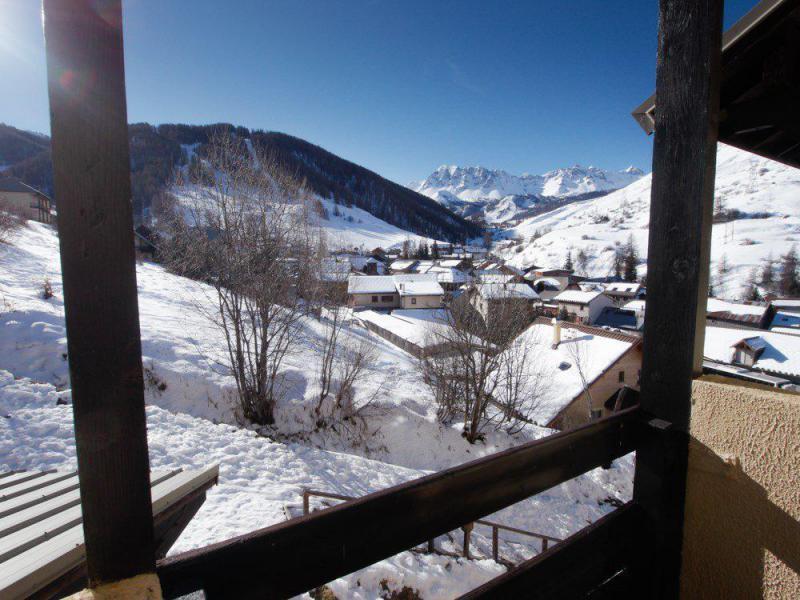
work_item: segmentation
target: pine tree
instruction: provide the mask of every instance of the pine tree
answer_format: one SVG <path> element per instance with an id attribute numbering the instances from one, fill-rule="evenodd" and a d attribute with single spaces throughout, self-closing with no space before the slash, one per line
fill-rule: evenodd
<path id="1" fill-rule="evenodd" d="M 779 283 L 779 290 L 782 296 L 793 296 L 800 295 L 800 275 L 798 272 L 798 255 L 794 245 L 786 254 L 781 257 L 781 267 Z"/>
<path id="2" fill-rule="evenodd" d="M 749 301 L 757 302 L 762 300 L 762 297 L 758 287 L 758 272 L 756 268 L 751 270 L 748 280 L 745 299 Z"/>
<path id="3" fill-rule="evenodd" d="M 568 250 L 564 264 L 563 269 L 569 271 L 573 271 L 573 263 L 572 259 L 571 252 L 572 251 Z"/>
<path id="4" fill-rule="evenodd" d="M 761 271 L 760 282 L 763 287 L 771 291 L 775 284 L 775 277 L 772 254 L 770 253 L 767 258 L 764 259 L 764 263 Z"/>
<path id="5" fill-rule="evenodd" d="M 631 282 L 635 282 L 637 278 L 638 253 L 636 249 L 634 240 L 632 235 L 631 235 L 625 247 L 623 259 L 623 271 L 622 278 L 626 281 Z"/>

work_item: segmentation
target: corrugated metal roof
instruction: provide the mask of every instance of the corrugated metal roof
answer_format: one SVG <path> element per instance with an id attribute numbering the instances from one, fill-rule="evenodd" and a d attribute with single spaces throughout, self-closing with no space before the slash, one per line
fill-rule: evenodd
<path id="1" fill-rule="evenodd" d="M 83 563 L 85 555 L 78 476 L 76 472 L 7 472 L 0 475 L 0 597 L 6 600 L 16 600 L 28 597 Z M 179 471 L 159 471 L 151 473 L 153 513 L 156 517 L 194 491 L 210 486 L 218 476 L 218 466 L 213 466 L 203 470 Z"/>

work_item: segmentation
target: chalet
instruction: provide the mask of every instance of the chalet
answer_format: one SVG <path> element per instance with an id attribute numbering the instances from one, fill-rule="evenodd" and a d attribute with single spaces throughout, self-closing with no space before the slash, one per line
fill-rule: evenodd
<path id="1" fill-rule="evenodd" d="M 613 405 L 609 408 L 604 405 L 621 388 L 626 386 L 638 390 L 641 365 L 641 338 L 599 328 L 547 319 L 539 317 L 518 339 L 527 346 L 530 377 L 542 380 L 542 392 L 530 418 L 538 424 L 557 429 L 570 428 L 613 413 Z"/>
<path id="2" fill-rule="evenodd" d="M 408 309 L 414 308 L 421 309 L 426 309 L 437 308 L 442 306 L 444 291 L 438 281 L 438 277 L 434 274 L 433 278 L 429 280 L 422 280 L 418 278 L 395 278 L 397 290 L 400 300 L 400 304 L 401 308 Z"/>
<path id="3" fill-rule="evenodd" d="M 420 275 L 357 276 L 350 276 L 348 280 L 348 302 L 350 306 L 357 307 L 382 308 L 436 308 L 442 305 L 444 291 L 439 283 L 436 274 Z"/>
<path id="4" fill-rule="evenodd" d="M 472 289 L 469 297 L 470 303 L 481 315 L 486 323 L 490 323 L 491 319 L 503 311 L 505 305 L 513 303 L 527 310 L 532 317 L 534 307 L 539 301 L 539 296 L 531 287 L 523 283 L 479 283 Z"/>
<path id="5" fill-rule="evenodd" d="M 7 209 L 24 218 L 50 224 L 54 218 L 53 202 L 49 197 L 15 177 L 9 176 L 0 176 L 0 209 Z"/>
<path id="6" fill-rule="evenodd" d="M 594 323 L 601 313 L 604 308 L 613 306 L 613 301 L 602 292 L 585 292 L 578 290 L 565 290 L 552 299 L 558 304 L 559 315 L 563 315 L 564 319 L 575 322 L 589 325 Z"/>
<path id="7" fill-rule="evenodd" d="M 400 307 L 400 299 L 393 276 L 355 276 L 351 275 L 348 279 L 348 304 L 353 307 L 390 308 Z"/>
<path id="8" fill-rule="evenodd" d="M 621 306 L 629 301 L 637 299 L 643 299 L 645 295 L 645 288 L 641 283 L 635 282 L 613 282 L 605 285 L 604 292 L 609 298 L 611 298 L 616 306 Z"/>
<path id="9" fill-rule="evenodd" d="M 768 331 L 750 332 L 745 330 L 723 327 L 707 326 L 704 345 L 704 356 L 706 360 L 747 369 L 752 371 L 785 379 L 795 384 L 800 384 L 800 337 Z"/>
<path id="10" fill-rule="evenodd" d="M 453 292 L 472 281 L 472 276 L 459 268 L 439 266 L 433 270 L 437 277 L 439 283 L 446 292 Z"/>

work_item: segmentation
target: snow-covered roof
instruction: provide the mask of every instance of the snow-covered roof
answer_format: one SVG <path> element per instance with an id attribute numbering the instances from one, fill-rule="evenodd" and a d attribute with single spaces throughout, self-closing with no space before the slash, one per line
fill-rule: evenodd
<path id="1" fill-rule="evenodd" d="M 332 282 L 344 282 L 348 280 L 351 270 L 351 263 L 349 259 L 339 260 L 330 256 L 330 258 L 326 258 L 321 261 L 320 273 L 319 277 L 321 281 Z"/>
<path id="2" fill-rule="evenodd" d="M 509 274 L 504 274 L 497 272 L 476 272 L 475 274 L 480 281 L 484 283 L 507 283 L 513 280 L 514 276 Z"/>
<path id="3" fill-rule="evenodd" d="M 553 325 L 540 319 L 522 333 L 518 340 L 526 345 L 529 353 L 526 362 L 529 377 L 545 381 L 544 388 L 531 415 L 532 420 L 545 426 L 583 390 L 580 374 L 575 364 L 576 356 L 580 356 L 581 364 L 586 380 L 590 384 L 617 361 L 626 351 L 639 342 L 636 338 L 595 328 L 561 323 L 561 343 L 553 350 Z"/>
<path id="4" fill-rule="evenodd" d="M 370 294 L 393 293 L 398 292 L 401 296 L 420 295 L 443 295 L 444 291 L 438 283 L 438 274 L 407 274 L 362 276 L 364 275 L 351 275 L 348 280 L 348 294 Z"/>
<path id="5" fill-rule="evenodd" d="M 800 336 L 789 335 L 768 331 L 760 331 L 757 336 L 748 335 L 752 332 L 733 328 L 707 326 L 705 332 L 704 356 L 709 359 L 730 364 L 733 357 L 733 346 L 747 338 L 747 345 L 758 344 L 763 350 L 756 360 L 753 368 L 774 373 L 781 373 L 794 376 L 800 376 Z M 759 338 L 759 342 L 752 340 L 753 336 Z"/>
<path id="6" fill-rule="evenodd" d="M 409 268 L 413 266 L 417 261 L 415 260 L 403 259 L 393 261 L 390 265 L 390 268 L 394 270 L 404 270 Z"/>
<path id="7" fill-rule="evenodd" d="M 444 291 L 438 281 L 412 280 L 408 281 L 396 281 L 396 287 L 400 296 L 430 296 L 443 295 Z"/>
<path id="8" fill-rule="evenodd" d="M 749 315 L 761 317 L 768 307 L 764 305 L 754 305 L 737 303 L 718 299 L 719 298 L 707 298 L 707 313 L 712 313 L 727 312 L 733 315 Z"/>
<path id="9" fill-rule="evenodd" d="M 405 310 L 397 309 L 388 313 L 368 310 L 355 313 L 355 317 L 360 320 L 372 323 L 418 346 L 423 347 L 437 343 L 436 330 L 440 327 L 446 327 L 448 322 L 447 311 L 443 309 L 411 309 Z"/>
<path id="10" fill-rule="evenodd" d="M 646 304 L 646 300 L 633 300 L 624 304 L 624 308 L 636 311 L 637 312 L 641 312 L 645 310 Z"/>
<path id="11" fill-rule="evenodd" d="M 505 299 L 509 298 L 518 299 L 534 300 L 539 298 L 538 294 L 527 284 L 519 283 L 492 283 L 488 284 L 480 284 L 475 287 L 481 297 L 488 300 Z"/>
<path id="12" fill-rule="evenodd" d="M 602 292 L 596 291 L 588 292 L 577 290 L 565 290 L 553 298 L 559 302 L 563 302 L 581 304 L 588 304 L 603 294 Z"/>
<path id="13" fill-rule="evenodd" d="M 454 268 L 446 268 L 436 270 L 439 283 L 465 283 L 471 281 L 471 276 L 461 270 Z"/>
<path id="14" fill-rule="evenodd" d="M 553 290 L 557 290 L 561 289 L 561 283 L 559 280 L 552 278 L 539 278 L 533 280 L 533 286 L 542 285 L 544 289 Z"/>
<path id="15" fill-rule="evenodd" d="M 439 265 L 446 268 L 452 268 L 457 267 L 463 263 L 463 259 L 447 259 L 439 261 Z"/>
<path id="16" fill-rule="evenodd" d="M 351 275 L 348 280 L 348 294 L 369 294 L 392 293 L 396 291 L 395 281 L 393 276 L 361 276 Z"/>
<path id="17" fill-rule="evenodd" d="M 771 303 L 774 307 L 779 308 L 796 309 L 800 309 L 800 299 L 787 299 L 774 299 Z"/>
<path id="18" fill-rule="evenodd" d="M 635 293 L 639 291 L 642 287 L 641 283 L 635 282 L 614 282 L 606 284 L 605 289 L 608 292 L 615 293 Z"/>

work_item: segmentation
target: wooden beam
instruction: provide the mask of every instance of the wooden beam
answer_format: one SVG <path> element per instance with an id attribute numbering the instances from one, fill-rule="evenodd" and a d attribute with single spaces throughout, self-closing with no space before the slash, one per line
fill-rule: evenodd
<path id="1" fill-rule="evenodd" d="M 159 563 L 158 572 L 165 598 L 174 598 L 202 588 L 208 597 L 265 598 L 289 598 L 432 539 L 631 452 L 638 446 L 642 430 L 638 410 L 633 408 L 567 432 L 560 433 L 314 513 L 203 548 L 165 559 Z"/>
<path id="2" fill-rule="evenodd" d="M 654 435 L 638 450 L 633 499 L 643 507 L 652 530 L 652 552 L 641 557 L 639 572 L 643 598 L 678 598 L 692 378 L 702 370 L 706 302 L 708 289 L 711 233 L 719 110 L 720 65 L 723 0 L 660 0 L 655 130 L 648 255 L 648 296 L 644 330 L 640 407 L 653 415 Z"/>
<path id="3" fill-rule="evenodd" d="M 538 555 L 459 598 L 459 600 L 499 600 L 511 598 L 539 599 L 568 598 L 584 598 L 618 573 L 630 567 L 633 558 L 645 542 L 641 534 L 641 509 L 632 503 L 628 503 L 566 539 L 549 551 Z M 620 597 L 638 597 L 628 589 L 628 594 Z"/>
<path id="4" fill-rule="evenodd" d="M 154 571 L 154 547 L 133 237 L 129 153 L 124 76 L 121 0 L 44 0 L 43 6 L 51 121 L 51 143 L 60 245 L 70 373 L 89 582 L 91 586 Z"/>

